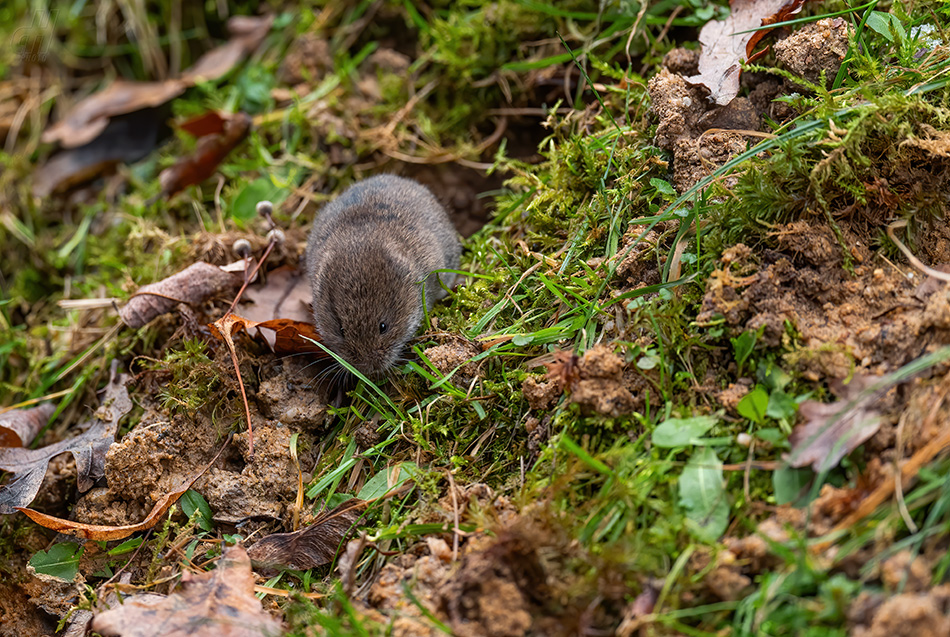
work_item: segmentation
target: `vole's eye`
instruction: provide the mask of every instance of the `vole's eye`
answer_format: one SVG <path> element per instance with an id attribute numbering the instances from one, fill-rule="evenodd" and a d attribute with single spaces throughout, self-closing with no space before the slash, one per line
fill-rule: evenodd
<path id="1" fill-rule="evenodd" d="M 380 322 L 379 329 L 379 333 L 381 334 L 385 334 L 388 330 L 389 325 L 385 322 Z"/>

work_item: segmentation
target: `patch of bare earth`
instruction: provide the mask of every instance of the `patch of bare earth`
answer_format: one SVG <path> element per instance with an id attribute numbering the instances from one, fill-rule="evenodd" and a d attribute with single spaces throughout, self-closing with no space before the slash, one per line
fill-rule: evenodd
<path id="1" fill-rule="evenodd" d="M 719 106 L 708 100 L 706 88 L 688 83 L 685 79 L 697 73 L 698 52 L 675 48 L 665 56 L 662 70 L 649 80 L 648 88 L 658 125 L 654 143 L 673 155 L 672 178 L 674 187 L 680 192 L 684 192 L 731 159 L 745 151 L 750 143 L 756 142 L 765 117 L 780 122 L 790 118 L 795 113 L 787 105 L 773 100 L 784 94 L 804 91 L 801 86 L 763 74 L 744 74 L 741 82 L 749 88 L 749 95 L 732 99 L 727 105 Z M 830 81 L 834 79 L 848 49 L 848 26 L 841 18 L 822 20 L 805 26 L 775 44 L 776 60 L 794 73 L 814 83 L 819 81 L 822 74 Z M 726 179 L 727 186 L 735 181 L 735 177 Z"/>

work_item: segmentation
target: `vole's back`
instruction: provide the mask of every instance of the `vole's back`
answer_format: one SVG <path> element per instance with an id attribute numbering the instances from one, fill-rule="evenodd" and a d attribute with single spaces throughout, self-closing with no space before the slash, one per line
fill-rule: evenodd
<path id="1" fill-rule="evenodd" d="M 391 175 L 381 175 L 356 183 L 324 208 L 314 222 L 308 242 L 308 259 L 311 277 L 316 279 L 336 250 L 343 250 L 350 255 L 371 250 L 375 246 L 384 246 L 405 255 L 419 281 L 428 273 L 440 269 L 457 269 L 461 250 L 456 232 L 444 209 L 428 189 L 412 180 Z M 429 307 L 446 293 L 433 277 L 427 280 L 426 299 Z M 441 277 L 448 287 L 455 278 L 444 273 Z"/>

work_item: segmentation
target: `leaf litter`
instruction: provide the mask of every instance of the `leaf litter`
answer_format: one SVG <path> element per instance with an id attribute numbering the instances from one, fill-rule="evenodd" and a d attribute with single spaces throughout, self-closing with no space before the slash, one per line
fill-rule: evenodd
<path id="1" fill-rule="evenodd" d="M 698 74 L 685 78 L 688 83 L 705 86 L 709 91 L 709 99 L 720 107 L 728 104 L 738 95 L 742 63 L 753 59 L 752 49 L 769 31 L 761 30 L 750 33 L 740 33 L 782 21 L 801 10 L 805 0 L 732 0 L 730 4 L 731 14 L 724 20 L 714 20 L 707 23 L 700 32 L 699 40 L 702 48 L 698 64 Z"/>
<path id="2" fill-rule="evenodd" d="M 12 478 L 5 484 L 0 486 L 0 514 L 12 513 L 20 507 L 25 507 L 34 499 L 43 482 L 50 460 L 61 453 L 70 452 L 75 459 L 77 472 L 77 487 L 81 493 L 89 490 L 98 479 L 104 476 L 105 455 L 115 438 L 119 420 L 133 408 L 126 386 L 129 376 L 125 374 L 117 374 L 114 365 L 112 374 L 94 418 L 86 423 L 87 429 L 81 434 L 39 449 L 17 448 L 0 448 L 0 468 L 13 474 Z"/>
<path id="3" fill-rule="evenodd" d="M 106 637 L 151 637 L 158 634 L 168 637 L 275 637 L 283 633 L 281 623 L 264 610 L 261 602 L 255 595 L 254 579 L 249 558 L 241 543 L 226 548 L 213 570 L 199 573 L 183 571 L 180 583 L 174 592 L 167 596 L 140 594 L 127 597 L 116 607 L 96 614 L 92 623 L 92 630 Z"/>

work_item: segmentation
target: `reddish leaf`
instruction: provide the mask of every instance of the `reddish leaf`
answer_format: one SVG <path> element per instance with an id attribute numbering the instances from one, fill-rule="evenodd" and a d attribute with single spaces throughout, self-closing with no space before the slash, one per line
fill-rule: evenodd
<path id="1" fill-rule="evenodd" d="M 109 447 L 114 441 L 119 419 L 131 410 L 132 404 L 125 386 L 128 376 L 124 374 L 112 375 L 101 404 L 87 430 L 78 436 L 39 449 L 15 448 L 0 449 L 0 469 L 13 472 L 14 476 L 9 483 L 0 487 L 0 514 L 9 514 L 31 502 L 40 488 L 50 460 L 61 453 L 68 452 L 74 454 L 77 470 L 77 485 L 81 493 L 91 488 L 96 480 L 104 476 L 104 459 Z"/>
<path id="2" fill-rule="evenodd" d="M 141 287 L 119 312 L 120 317 L 127 326 L 136 329 L 143 326 L 156 317 L 172 310 L 178 303 L 199 304 L 218 294 L 230 292 L 241 285 L 241 277 L 204 262 L 197 262 L 184 270 L 158 282 Z"/>
<path id="3" fill-rule="evenodd" d="M 280 622 L 269 615 L 255 596 L 254 579 L 249 558 L 243 547 L 239 544 L 225 550 L 215 569 L 197 574 L 185 572 L 176 591 L 163 599 L 156 599 L 153 594 L 130 596 L 121 605 L 97 615 L 92 624 L 92 630 L 106 637 L 214 637 L 275 637 L 283 632 Z"/>
<path id="4" fill-rule="evenodd" d="M 218 111 L 207 111 L 207 112 L 189 119 L 183 122 L 176 124 L 176 128 L 185 132 L 196 138 L 200 138 L 209 135 L 222 133 L 224 130 L 224 126 L 229 116 Z"/>
<path id="5" fill-rule="evenodd" d="M 158 177 L 162 188 L 162 194 L 167 197 L 176 194 L 188 186 L 198 184 L 214 174 L 220 164 L 227 156 L 247 135 L 251 126 L 251 119 L 245 112 L 226 116 L 218 115 L 223 121 L 223 130 L 221 134 L 203 136 L 199 141 L 195 150 L 191 155 L 182 158 L 172 166 L 162 171 Z"/>
<path id="6" fill-rule="evenodd" d="M 45 403 L 28 409 L 17 409 L 0 414 L 0 447 L 22 447 L 30 444 L 42 428 L 46 425 L 56 408 L 53 403 Z"/>
<path id="7" fill-rule="evenodd" d="M 330 356 L 322 349 L 311 341 L 322 341 L 321 337 L 313 324 L 296 321 L 289 319 L 274 319 L 257 324 L 258 328 L 273 330 L 276 336 L 274 346 L 275 353 L 282 355 L 300 353 L 314 353 L 326 358 Z"/>
<path id="8" fill-rule="evenodd" d="M 730 16 L 722 21 L 710 21 L 701 30 L 699 39 L 702 46 L 698 74 L 685 79 L 692 84 L 702 84 L 710 90 L 710 100 L 719 105 L 726 105 L 738 94 L 741 63 L 750 58 L 749 51 L 766 35 L 767 31 L 737 34 L 766 24 L 778 22 L 799 11 L 805 0 L 732 0 Z"/>

